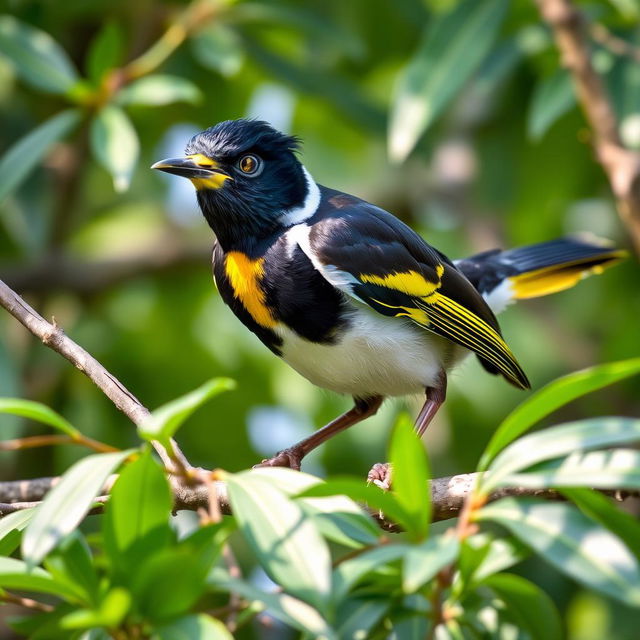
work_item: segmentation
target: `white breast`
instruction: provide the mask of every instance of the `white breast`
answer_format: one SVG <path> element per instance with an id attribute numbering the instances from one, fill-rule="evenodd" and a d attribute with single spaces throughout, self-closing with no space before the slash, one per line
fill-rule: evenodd
<path id="1" fill-rule="evenodd" d="M 386 317 L 357 302 L 353 304 L 353 313 L 350 326 L 335 344 L 318 344 L 309 342 L 282 325 L 276 329 L 283 340 L 282 357 L 286 362 L 314 384 L 341 393 L 346 393 L 359 397 L 375 395 L 396 396 L 420 392 L 436 383 L 439 371 L 449 368 L 465 354 L 466 350 L 403 319 Z"/>

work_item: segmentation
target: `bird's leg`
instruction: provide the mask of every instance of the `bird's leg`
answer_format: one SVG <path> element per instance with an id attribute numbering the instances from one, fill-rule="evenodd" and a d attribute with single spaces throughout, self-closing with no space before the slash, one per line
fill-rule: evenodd
<path id="1" fill-rule="evenodd" d="M 375 414 L 381 406 L 383 399 L 380 395 L 363 399 L 354 398 L 355 406 L 312 434 L 291 447 L 281 451 L 271 458 L 263 460 L 260 464 L 255 465 L 254 468 L 265 467 L 288 467 L 299 471 L 302 458 L 318 446 L 338 433 Z"/>
<path id="2" fill-rule="evenodd" d="M 436 386 L 426 387 L 425 391 L 426 395 L 426 400 L 415 422 L 415 429 L 420 438 L 424 434 L 427 428 L 444 402 L 446 397 L 447 379 L 445 371 L 443 369 L 439 374 Z M 389 463 L 376 463 L 371 469 L 368 474 L 367 481 L 375 484 L 386 490 L 390 489 L 392 470 Z"/>

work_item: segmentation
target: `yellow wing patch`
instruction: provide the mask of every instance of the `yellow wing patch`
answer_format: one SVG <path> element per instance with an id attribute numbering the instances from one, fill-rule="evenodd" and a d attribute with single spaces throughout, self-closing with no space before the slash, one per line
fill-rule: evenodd
<path id="1" fill-rule="evenodd" d="M 391 273 L 384 276 L 380 276 L 372 274 L 360 274 L 359 278 L 362 283 L 368 283 L 381 286 L 399 291 L 413 297 L 427 297 L 434 293 L 441 285 L 441 278 L 444 272 L 444 266 L 440 263 L 436 268 L 438 280 L 435 282 L 430 281 L 421 274 L 413 270 Z"/>
<path id="2" fill-rule="evenodd" d="M 225 271 L 235 295 L 255 321 L 263 327 L 272 328 L 276 326 L 277 322 L 265 301 L 265 294 L 259 283 L 260 279 L 264 276 L 264 257 L 253 260 L 241 252 L 232 251 L 226 254 L 225 265 Z"/>
<path id="3" fill-rule="evenodd" d="M 520 388 L 529 388 L 529 383 L 525 374 L 508 346 L 496 330 L 479 317 L 452 299 L 437 292 L 423 303 L 417 301 L 418 306 L 424 309 L 428 314 L 432 329 L 438 330 L 448 336 L 457 343 L 470 349 L 495 366 L 507 379 Z"/>

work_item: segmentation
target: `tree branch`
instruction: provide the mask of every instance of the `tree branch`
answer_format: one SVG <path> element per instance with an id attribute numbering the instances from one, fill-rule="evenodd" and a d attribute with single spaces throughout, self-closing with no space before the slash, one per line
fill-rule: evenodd
<path id="1" fill-rule="evenodd" d="M 617 118 L 609 96 L 602 80 L 592 64 L 589 41 L 585 18 L 571 0 L 536 0 L 542 16 L 552 30 L 562 63 L 572 74 L 579 101 L 594 135 L 594 146 L 597 158 L 606 173 L 616 201 L 618 212 L 629 233 L 638 253 L 640 253 L 640 153 L 625 148 L 619 136 Z"/>
<path id="2" fill-rule="evenodd" d="M 433 479 L 430 483 L 434 522 L 451 519 L 458 516 L 477 479 L 478 473 L 469 473 Z M 0 517 L 16 511 L 37 506 L 51 488 L 55 485 L 59 478 L 41 478 L 30 480 L 0 482 Z M 174 482 L 174 511 L 186 510 L 195 511 L 210 508 L 210 488 L 205 484 L 188 485 L 184 482 Z M 495 490 L 489 498 L 490 502 L 506 497 L 535 497 L 552 500 L 565 500 L 558 491 L 549 489 L 533 489 L 518 487 L 508 487 Z M 214 484 L 220 513 L 227 515 L 232 513 L 226 484 L 217 480 Z M 387 520 L 378 512 L 371 509 L 370 513 L 383 529 L 394 532 L 399 530 L 395 524 Z M 602 491 L 619 501 L 631 495 L 638 495 L 638 492 L 618 491 Z M 106 496 L 100 496 L 97 501 L 106 502 Z M 109 486 L 113 483 L 115 477 L 110 479 Z M 102 511 L 100 507 L 93 513 Z"/>
<path id="3" fill-rule="evenodd" d="M 0 305 L 3 307 L 46 345 L 61 355 L 91 379 L 94 383 L 113 403 L 121 411 L 136 425 L 141 425 L 149 415 L 149 411 L 140 402 L 121 382 L 101 365 L 93 356 L 64 334 L 61 328 L 47 321 L 0 279 Z M 155 443 L 154 446 L 168 469 L 189 466 L 174 442 L 174 452 L 178 459 L 178 464 L 161 445 Z"/>

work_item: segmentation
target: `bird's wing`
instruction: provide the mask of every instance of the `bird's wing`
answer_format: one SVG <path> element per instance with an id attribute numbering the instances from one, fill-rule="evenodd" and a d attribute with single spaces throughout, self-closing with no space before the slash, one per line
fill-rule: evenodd
<path id="1" fill-rule="evenodd" d="M 529 381 L 502 337 L 495 317 L 478 292 L 454 265 L 402 222 L 386 212 L 365 202 L 343 198 L 339 207 L 324 206 L 309 222 L 294 231 L 296 239 L 313 264 L 329 282 L 351 296 L 362 301 L 383 315 L 409 318 L 422 327 L 467 348 L 476 353 L 486 368 L 502 375 L 513 384 L 528 389 Z"/>

